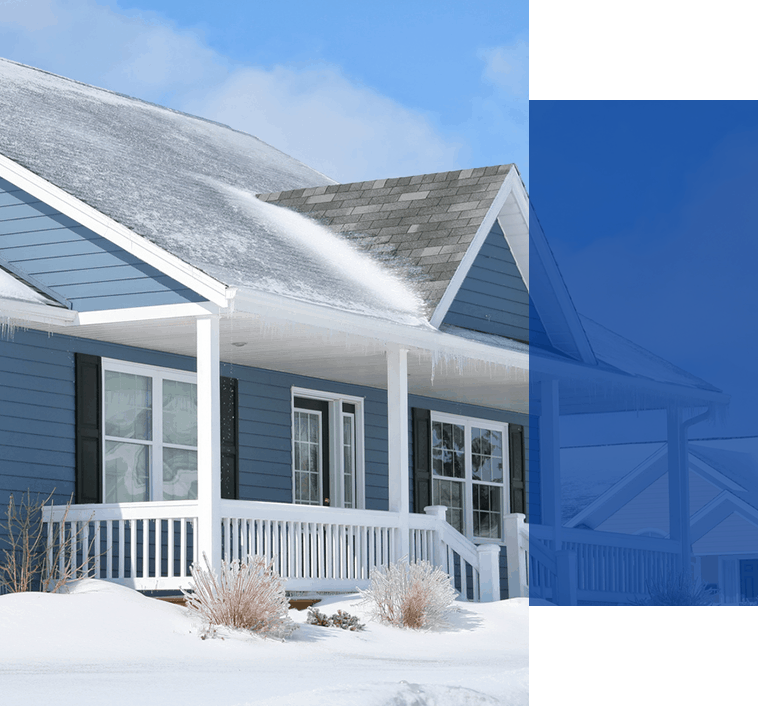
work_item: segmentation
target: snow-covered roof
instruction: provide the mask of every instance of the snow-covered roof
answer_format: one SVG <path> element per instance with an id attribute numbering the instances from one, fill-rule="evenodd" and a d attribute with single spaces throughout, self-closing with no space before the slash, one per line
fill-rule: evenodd
<path id="1" fill-rule="evenodd" d="M 0 268 L 0 299 L 8 300 L 26 303 L 41 304 L 48 304 L 56 306 L 58 305 L 47 297 L 20 280 L 12 274 Z"/>
<path id="2" fill-rule="evenodd" d="M 258 200 L 256 194 L 335 184 L 331 179 L 253 137 L 225 126 L 5 60 L 0 62 L 0 153 L 145 238 L 225 284 L 281 295 L 414 324 L 425 324 L 421 301 L 414 288 L 384 265 L 348 245 L 338 235 L 304 217 Z"/>

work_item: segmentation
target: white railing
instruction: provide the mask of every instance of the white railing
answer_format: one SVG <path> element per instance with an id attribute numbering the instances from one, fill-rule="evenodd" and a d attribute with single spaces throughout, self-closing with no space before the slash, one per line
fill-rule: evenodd
<path id="1" fill-rule="evenodd" d="M 427 560 L 447 572 L 463 597 L 475 600 L 499 600 L 499 544 L 475 545 L 445 522 L 445 507 L 429 507 L 424 515 L 231 500 L 221 500 L 221 559 L 242 560 L 250 554 L 265 556 L 285 580 L 288 591 L 337 591 L 368 587 L 373 569 L 407 557 L 410 561 Z M 54 558 L 58 575 L 69 573 L 73 579 L 88 576 L 109 580 L 141 590 L 174 590 L 188 587 L 191 564 L 198 560 L 198 504 L 194 501 L 178 501 L 50 507 L 44 508 L 44 521 L 47 527 L 49 561 Z"/>
<path id="2" fill-rule="evenodd" d="M 574 585 L 568 587 L 573 598 L 580 601 L 603 602 L 627 602 L 644 597 L 650 584 L 676 572 L 680 544 L 674 540 L 572 528 L 560 528 L 561 554 L 570 557 Z M 565 577 L 556 583 L 556 575 L 562 568 L 556 564 L 556 554 L 552 548 L 552 528 L 533 524 L 531 530 L 533 537 L 530 558 L 530 587 L 532 594 L 550 600 L 556 598 L 556 588 L 560 582 L 565 583 Z"/>
<path id="3" fill-rule="evenodd" d="M 191 564 L 197 560 L 197 503 L 180 501 L 161 503 L 98 504 L 43 507 L 43 521 L 46 525 L 48 565 L 54 576 L 68 575 L 73 579 L 89 576 L 108 580 L 140 590 L 174 590 L 186 586 Z"/>

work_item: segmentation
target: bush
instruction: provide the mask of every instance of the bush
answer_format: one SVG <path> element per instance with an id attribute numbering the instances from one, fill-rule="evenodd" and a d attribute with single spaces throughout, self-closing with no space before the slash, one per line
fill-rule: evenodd
<path id="1" fill-rule="evenodd" d="M 706 588 L 700 581 L 695 581 L 688 572 L 676 572 L 647 583 L 648 596 L 641 600 L 633 602 L 632 605 L 662 606 L 698 606 L 713 605 L 716 597 L 716 592 Z"/>
<path id="2" fill-rule="evenodd" d="M 86 558 L 94 559 L 94 538 L 84 547 L 84 525 L 61 531 L 61 527 L 66 527 L 71 507 L 71 500 L 66 504 L 61 523 L 56 523 L 49 530 L 43 521 L 42 510 L 51 500 L 53 492 L 43 499 L 38 495 L 33 497 L 30 491 L 26 491 L 17 503 L 11 493 L 5 513 L 5 521 L 0 522 L 0 530 L 4 530 L 4 547 L 0 555 L 0 593 L 26 592 L 36 590 L 50 592 L 56 592 L 75 577 L 85 577 L 89 572 L 85 570 Z M 79 546 L 78 553 L 73 550 Z"/>
<path id="3" fill-rule="evenodd" d="M 364 630 L 365 625 L 361 624 L 357 616 L 353 616 L 339 608 L 336 614 L 329 616 L 310 606 L 308 609 L 307 623 L 325 627 L 337 627 L 345 630 L 356 631 Z"/>
<path id="4" fill-rule="evenodd" d="M 452 609 L 457 593 L 451 584 L 449 576 L 440 569 L 425 561 L 412 563 L 402 560 L 387 567 L 374 569 L 369 589 L 361 592 L 364 604 L 369 606 L 371 617 L 390 625 L 416 629 L 441 627 L 446 625 L 446 616 Z"/>
<path id="5" fill-rule="evenodd" d="M 289 617 L 289 606 L 282 580 L 273 568 L 273 564 L 258 556 L 249 556 L 245 563 L 234 561 L 230 563 L 222 561 L 220 577 L 210 566 L 204 554 L 205 568 L 193 563 L 191 574 L 194 585 L 190 591 L 183 591 L 189 610 L 199 616 L 208 626 L 222 626 L 247 630 L 264 637 L 285 638 L 298 627 Z"/>

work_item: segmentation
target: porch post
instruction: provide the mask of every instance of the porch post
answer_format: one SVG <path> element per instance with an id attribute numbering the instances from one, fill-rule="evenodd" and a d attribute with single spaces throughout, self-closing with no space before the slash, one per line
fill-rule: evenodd
<path id="1" fill-rule="evenodd" d="M 198 510 L 197 553 L 200 562 L 205 553 L 211 566 L 218 571 L 221 564 L 221 527 L 220 504 L 221 489 L 220 474 L 220 368 L 219 345 L 219 316 L 197 318 L 197 358 L 198 484 Z"/>
<path id="2" fill-rule="evenodd" d="M 393 347 L 387 350 L 388 456 L 389 478 L 389 511 L 400 514 L 400 526 L 396 532 L 394 557 L 395 561 L 409 555 L 409 438 L 407 350 L 399 347 Z"/>
<path id="3" fill-rule="evenodd" d="M 683 422 L 681 408 L 668 409 L 667 418 L 667 449 L 668 471 L 669 509 L 669 530 L 670 538 L 680 542 L 680 552 L 678 560 L 678 569 L 684 572 L 690 572 L 691 539 L 690 534 L 689 484 L 689 465 L 687 456 L 686 429 Z"/>
<path id="4" fill-rule="evenodd" d="M 508 598 L 528 597 L 527 564 L 528 540 L 525 547 L 521 537 L 528 532 L 528 527 L 525 523 L 525 515 L 521 513 L 514 513 L 505 516 L 505 534 L 508 580 Z"/>
<path id="5" fill-rule="evenodd" d="M 544 379 L 540 383 L 539 447 L 541 473 L 540 478 L 542 489 L 542 524 L 551 527 L 555 553 L 561 549 L 561 502 L 560 444 L 559 421 L 559 384 L 557 379 Z"/>

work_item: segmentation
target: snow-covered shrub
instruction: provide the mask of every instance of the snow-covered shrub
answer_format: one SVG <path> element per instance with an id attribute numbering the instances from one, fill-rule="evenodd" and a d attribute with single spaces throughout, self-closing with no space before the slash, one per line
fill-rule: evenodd
<path id="1" fill-rule="evenodd" d="M 357 616 L 351 615 L 345 611 L 338 609 L 337 613 L 328 616 L 315 608 L 309 606 L 308 610 L 307 623 L 324 627 L 337 627 L 345 630 L 356 631 L 364 630 L 365 625 L 360 622 Z"/>
<path id="2" fill-rule="evenodd" d="M 249 556 L 246 562 L 222 562 L 219 577 L 210 565 L 204 554 L 205 568 L 194 563 L 191 569 L 193 585 L 190 591 L 183 591 L 189 609 L 207 624 L 247 630 L 265 637 L 284 638 L 293 632 L 298 626 L 289 618 L 289 605 L 282 580 L 273 567 L 264 557 Z"/>
<path id="3" fill-rule="evenodd" d="M 701 582 L 695 580 L 688 572 L 673 572 L 648 583 L 646 587 L 648 594 L 644 599 L 633 602 L 632 605 L 664 606 L 698 606 L 713 605 L 716 597 L 716 592 L 705 587 Z"/>
<path id="4" fill-rule="evenodd" d="M 369 606 L 371 617 L 387 624 L 417 629 L 441 627 L 446 625 L 446 616 L 453 608 L 453 603 L 457 594 L 445 572 L 426 561 L 409 563 L 404 559 L 387 567 L 374 569 L 369 589 L 361 592 L 365 604 Z"/>

